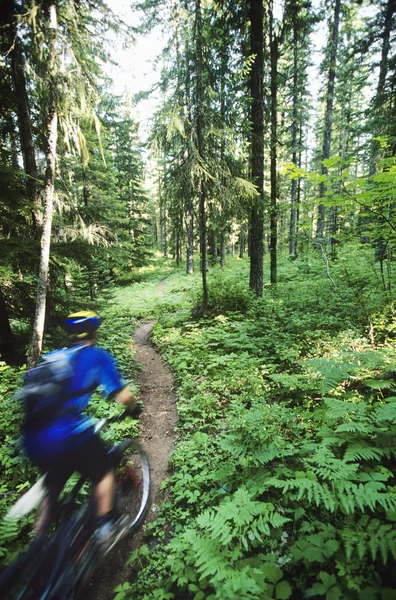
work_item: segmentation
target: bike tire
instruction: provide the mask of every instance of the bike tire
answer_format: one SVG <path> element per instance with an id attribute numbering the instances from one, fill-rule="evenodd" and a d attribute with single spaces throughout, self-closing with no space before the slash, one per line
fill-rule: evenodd
<path id="1" fill-rule="evenodd" d="M 64 521 L 51 537 L 43 540 L 41 549 L 35 555 L 20 574 L 19 580 L 14 582 L 12 596 L 9 597 L 15 600 L 75 600 L 75 570 L 76 560 L 85 539 L 89 539 L 93 532 L 88 526 L 89 515 L 83 510 L 71 520 Z M 81 537 L 80 533 L 84 526 L 89 529 Z"/>
<path id="2" fill-rule="evenodd" d="M 148 456 L 140 443 L 132 439 L 128 439 L 113 447 L 110 452 L 116 473 L 116 486 L 115 495 L 116 509 L 120 516 L 117 523 L 117 534 L 114 541 L 110 547 L 108 552 L 125 536 L 135 533 L 142 524 L 148 512 L 150 501 L 150 470 Z"/>
<path id="3" fill-rule="evenodd" d="M 13 561 L 5 570 L 0 573 L 0 597 L 5 600 L 16 597 L 17 589 L 17 584 L 34 568 L 38 561 L 37 557 L 39 556 L 42 548 L 42 539 L 36 538 L 31 544 L 25 553 L 24 553 Z"/>
<path id="4" fill-rule="evenodd" d="M 105 552 L 101 555 L 94 542 L 85 557 L 83 568 L 78 571 L 75 588 L 77 599 L 83 598 L 88 583 L 103 557 L 109 554 L 116 545 L 123 539 L 137 531 L 144 521 L 148 511 L 150 502 L 150 473 L 149 462 L 146 452 L 136 440 L 128 439 L 112 447 L 109 453 L 116 477 L 115 500 L 115 507 L 117 515 L 114 534 Z"/>

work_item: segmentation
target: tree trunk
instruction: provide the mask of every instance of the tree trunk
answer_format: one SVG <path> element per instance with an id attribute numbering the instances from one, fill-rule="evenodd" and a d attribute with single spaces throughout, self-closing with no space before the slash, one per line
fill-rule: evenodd
<path id="1" fill-rule="evenodd" d="M 277 236 L 278 214 L 277 202 L 278 194 L 277 159 L 277 84 L 278 48 L 279 42 L 278 38 L 274 31 L 274 22 L 272 8 L 271 4 L 270 15 L 270 48 L 271 70 L 271 139 L 270 158 L 271 188 L 270 230 L 270 280 L 273 285 L 277 282 Z"/>
<path id="2" fill-rule="evenodd" d="M 204 130 L 204 98 L 203 75 L 203 56 L 202 23 L 201 0 L 196 0 L 195 11 L 196 15 L 196 95 L 197 107 L 196 128 L 197 146 L 200 162 L 205 165 Z M 204 313 L 208 305 L 207 270 L 206 212 L 206 183 L 202 172 L 199 177 L 199 208 L 200 230 L 200 243 L 201 265 L 203 296 L 202 310 Z"/>
<path id="3" fill-rule="evenodd" d="M 213 226 L 209 228 L 208 236 L 210 247 L 210 254 L 212 258 L 212 264 L 215 265 L 219 262 L 218 261 L 217 238 L 215 230 Z"/>
<path id="4" fill-rule="evenodd" d="M 374 117 L 376 120 L 373 129 L 375 133 L 373 137 L 377 136 L 381 131 L 383 124 L 381 119 L 381 115 L 385 100 L 385 88 L 388 69 L 388 59 L 390 48 L 390 37 L 392 30 L 393 16 L 396 11 L 396 5 L 394 0 L 388 0 L 387 4 L 384 11 L 384 25 L 381 37 L 382 37 L 381 56 L 379 72 L 379 76 L 376 93 L 374 100 L 374 106 L 375 112 Z M 379 152 L 379 142 L 376 140 L 372 140 L 369 174 L 374 176 Z"/>
<path id="5" fill-rule="evenodd" d="M 293 23 L 293 93 L 292 126 L 292 163 L 297 166 L 297 147 L 298 125 L 298 39 L 298 27 L 297 18 L 294 18 Z M 297 258 L 297 179 L 293 179 L 291 183 L 291 200 L 290 215 L 289 238 L 289 256 L 292 258 Z"/>
<path id="6" fill-rule="evenodd" d="M 222 229 L 220 235 L 220 266 L 225 268 L 226 264 L 226 236 L 225 231 L 226 230 Z"/>
<path id="7" fill-rule="evenodd" d="M 163 221 L 163 255 L 166 259 L 168 256 L 168 216 L 166 202 L 166 191 L 164 196 L 163 215 L 162 214 Z"/>
<path id="8" fill-rule="evenodd" d="M 9 115 L 4 119 L 7 123 L 7 130 L 9 135 L 10 141 L 10 146 L 12 165 L 14 169 L 19 170 L 19 164 L 18 157 L 19 153 L 17 143 L 17 133 L 15 127 L 14 121 L 11 115 Z"/>
<path id="9" fill-rule="evenodd" d="M 0 289 L 0 357 L 6 362 L 10 364 L 14 364 L 15 360 L 15 349 L 13 336 L 10 324 L 7 310 L 4 297 Z"/>
<path id="10" fill-rule="evenodd" d="M 264 127 L 263 56 L 264 39 L 263 30 L 263 0 L 250 0 L 251 55 L 255 56 L 250 77 L 250 90 L 252 102 L 251 109 L 252 132 L 251 139 L 251 173 L 253 182 L 257 188 L 258 195 L 251 210 L 249 239 L 250 253 L 250 275 L 249 286 L 258 296 L 262 296 L 263 284 L 263 261 L 264 249 L 263 245 L 264 231 Z"/>
<path id="11" fill-rule="evenodd" d="M 194 270 L 193 262 L 194 244 L 193 209 L 192 200 L 190 196 L 186 202 L 185 226 L 186 232 L 186 274 L 193 274 Z"/>
<path id="12" fill-rule="evenodd" d="M 33 138 L 29 103 L 25 79 L 25 62 L 17 30 L 11 2 L 7 2 L 9 13 L 9 33 L 12 80 L 15 93 L 20 141 L 24 167 L 27 176 L 26 181 L 26 187 L 28 196 L 31 202 L 32 210 L 32 225 L 33 233 L 39 234 L 42 224 L 42 216 L 40 210 L 38 178 L 38 173 Z"/>
<path id="13" fill-rule="evenodd" d="M 242 259 L 243 259 L 244 254 L 245 242 L 245 227 L 243 223 L 240 228 L 239 239 L 239 258 Z"/>
<path id="14" fill-rule="evenodd" d="M 226 135 L 226 80 L 228 63 L 229 41 L 229 29 L 226 27 L 227 19 L 223 18 L 222 22 L 225 35 L 222 36 L 220 54 L 220 111 L 222 131 L 221 133 L 220 156 L 220 164 L 223 165 L 225 161 Z M 226 202 L 224 191 L 227 185 L 223 167 L 221 167 L 223 172 L 221 179 L 221 185 L 223 192 L 221 195 L 221 212 L 219 220 L 220 222 L 220 267 L 226 267 L 226 235 L 228 214 L 227 200 Z"/>
<path id="15" fill-rule="evenodd" d="M 194 217 L 193 194 L 190 185 L 187 185 L 185 194 L 184 209 L 186 249 L 186 274 L 194 274 L 194 264 L 193 260 L 194 252 Z M 181 97 L 181 103 L 184 107 L 184 118 L 186 138 L 190 139 L 192 134 L 191 127 L 193 120 L 191 102 L 191 74 L 190 70 L 191 54 L 188 37 L 187 36 L 185 51 L 185 76 L 184 80 L 178 80 L 178 90 L 185 90 L 184 93 L 185 102 Z M 177 61 L 178 67 L 177 72 L 179 77 L 182 72 L 180 54 L 177 47 Z M 185 0 L 184 7 L 188 14 L 189 6 L 187 0 Z M 187 150 L 188 157 L 192 151 L 188 145 Z"/>
<path id="16" fill-rule="evenodd" d="M 335 0 L 334 13 L 331 35 L 329 41 L 329 71 L 327 87 L 326 100 L 325 122 L 322 151 L 322 160 L 330 158 L 332 126 L 332 117 L 335 92 L 336 62 L 339 34 L 340 6 L 340 0 Z M 318 209 L 318 218 L 316 236 L 318 242 L 323 243 L 325 224 L 325 206 L 320 202 Z M 326 189 L 326 185 L 323 181 L 319 188 L 319 199 L 324 198 Z M 328 171 L 326 166 L 322 163 L 322 175 L 327 175 Z"/>
<path id="17" fill-rule="evenodd" d="M 28 368 L 33 367 L 37 362 L 41 353 L 45 319 L 47 290 L 49 282 L 49 263 L 52 221 L 55 175 L 57 140 L 57 125 L 58 117 L 57 113 L 58 95 L 57 90 L 58 80 L 57 29 L 57 22 L 56 3 L 51 3 L 48 8 L 49 17 L 48 62 L 49 104 L 47 134 L 47 163 L 45 177 L 44 202 L 44 213 L 38 281 L 37 299 L 32 338 L 28 360 Z"/>
<path id="18" fill-rule="evenodd" d="M 176 247 L 176 265 L 180 267 L 181 259 L 182 259 L 181 252 L 181 236 L 182 228 L 180 227 L 180 223 L 182 223 L 182 214 L 179 220 L 178 226 L 176 234 L 176 239 L 175 243 Z"/>
<path id="19" fill-rule="evenodd" d="M 88 186 L 87 175 L 87 171 L 86 167 L 82 164 L 82 175 L 83 195 L 83 202 L 85 207 L 89 207 L 89 202 L 90 192 Z M 129 208 L 129 212 L 131 212 L 130 210 Z"/>

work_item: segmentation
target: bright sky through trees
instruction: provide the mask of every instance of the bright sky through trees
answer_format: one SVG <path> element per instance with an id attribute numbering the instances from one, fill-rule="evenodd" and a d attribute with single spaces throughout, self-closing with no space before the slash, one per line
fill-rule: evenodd
<path id="1" fill-rule="evenodd" d="M 147 136 L 149 126 L 148 122 L 159 102 L 154 88 L 159 78 L 154 64 L 164 45 L 165 39 L 159 27 L 155 27 L 148 35 L 137 34 L 135 43 L 126 48 L 121 39 L 114 39 L 110 42 L 113 46 L 113 57 L 116 64 L 108 65 L 108 72 L 114 82 L 114 92 L 119 95 L 133 96 L 138 93 L 152 91 L 149 98 L 145 98 L 140 101 L 134 110 L 134 115 L 141 124 L 140 132 L 143 138 Z M 129 0 L 108 0 L 107 4 L 125 23 L 131 26 L 138 26 L 140 18 L 139 12 L 132 10 Z"/>

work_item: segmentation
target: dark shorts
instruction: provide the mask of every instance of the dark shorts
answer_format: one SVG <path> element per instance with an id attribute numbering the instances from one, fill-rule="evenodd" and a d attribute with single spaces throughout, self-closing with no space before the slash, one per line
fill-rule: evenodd
<path id="1" fill-rule="evenodd" d="M 70 476 L 76 471 L 83 475 L 95 485 L 99 483 L 103 478 L 113 467 L 111 460 L 104 444 L 99 435 L 94 435 L 87 440 L 77 445 L 72 449 L 66 453 L 59 455 L 41 458 L 37 463 L 41 471 L 46 474 L 45 483 L 52 497 L 57 497 L 63 488 Z"/>

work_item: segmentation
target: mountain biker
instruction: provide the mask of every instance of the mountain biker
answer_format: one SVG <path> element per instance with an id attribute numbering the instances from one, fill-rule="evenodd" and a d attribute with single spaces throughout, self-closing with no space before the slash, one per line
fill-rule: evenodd
<path id="1" fill-rule="evenodd" d="M 40 508 L 37 527 L 39 533 L 45 531 L 51 520 L 58 495 L 73 472 L 77 471 L 87 477 L 95 487 L 95 494 L 97 506 L 97 538 L 105 541 L 114 529 L 115 520 L 114 499 L 115 477 L 108 453 L 99 435 L 94 433 L 93 424 L 90 418 L 83 414 L 89 403 L 92 393 L 97 387 L 102 386 L 105 395 L 109 398 L 113 398 L 127 408 L 129 412 L 137 409 L 135 395 L 124 383 L 114 359 L 108 352 L 96 346 L 97 334 L 101 319 L 94 312 L 82 311 L 68 316 L 65 323 L 71 346 L 82 346 L 75 354 L 71 385 L 72 397 L 68 396 L 67 409 L 62 405 L 50 421 L 34 428 L 24 427 L 24 443 L 27 454 L 46 475 L 45 482 L 48 493 Z"/>

